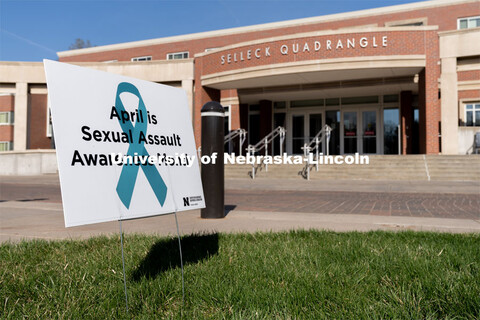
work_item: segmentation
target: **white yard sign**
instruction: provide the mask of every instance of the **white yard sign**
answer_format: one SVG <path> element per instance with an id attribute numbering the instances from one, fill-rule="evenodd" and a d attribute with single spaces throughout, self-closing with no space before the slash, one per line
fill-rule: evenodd
<path id="1" fill-rule="evenodd" d="M 188 110 L 186 94 L 183 90 L 136 79 L 52 61 L 44 60 L 57 154 L 66 227 L 109 221 L 143 217 L 201 208 L 205 206 L 190 115 Z"/>

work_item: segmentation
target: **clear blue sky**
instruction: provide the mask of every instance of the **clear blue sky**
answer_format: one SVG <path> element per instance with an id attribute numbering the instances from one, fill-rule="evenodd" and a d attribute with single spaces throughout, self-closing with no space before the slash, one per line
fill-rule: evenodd
<path id="1" fill-rule="evenodd" d="M 168 1 L 162 0 L 138 1 L 130 0 L 126 1 L 110 0 L 104 1 L 82 0 L 31 1 L 13 0 L 0 0 L 0 61 L 40 61 L 45 58 L 57 59 L 56 52 L 67 50 L 77 37 L 88 40 L 95 45 L 103 45 L 228 28 L 308 17 L 415 2 L 416 0 L 302 0 L 297 1 L 277 0 L 244 0 L 188 1 L 184 0 Z"/>

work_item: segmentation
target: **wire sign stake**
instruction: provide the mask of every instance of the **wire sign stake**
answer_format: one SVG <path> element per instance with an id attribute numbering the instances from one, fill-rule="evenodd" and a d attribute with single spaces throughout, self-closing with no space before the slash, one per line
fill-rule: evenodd
<path id="1" fill-rule="evenodd" d="M 184 276 L 183 257 L 182 252 L 180 235 L 178 221 L 177 217 L 177 213 L 175 210 L 175 218 L 177 231 L 179 247 L 180 257 L 181 266 L 182 282 L 182 304 L 186 303 L 185 302 L 185 295 Z"/>
<path id="2" fill-rule="evenodd" d="M 128 298 L 126 280 L 125 264 L 124 253 L 123 235 L 122 226 L 122 222 L 123 221 L 119 220 L 119 224 L 121 243 L 121 254 L 122 258 L 123 274 L 124 286 L 125 296 L 126 310 L 128 314 Z"/>

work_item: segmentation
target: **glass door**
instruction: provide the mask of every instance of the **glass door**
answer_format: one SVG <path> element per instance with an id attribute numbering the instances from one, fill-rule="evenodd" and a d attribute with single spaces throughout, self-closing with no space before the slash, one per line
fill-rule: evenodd
<path id="1" fill-rule="evenodd" d="M 284 128 L 286 128 L 286 113 L 283 112 L 279 113 L 281 112 L 277 113 L 274 113 L 273 123 L 273 127 L 274 129 L 280 126 Z M 272 145 L 273 155 L 280 155 L 280 137 L 278 136 L 272 141 Z M 285 147 L 285 143 L 284 141 L 283 152 L 286 152 Z"/>
<path id="2" fill-rule="evenodd" d="M 340 110 L 327 110 L 326 113 L 326 124 L 330 126 L 332 130 L 331 132 L 329 148 L 329 154 L 332 155 L 340 155 L 341 151 L 340 146 Z"/>
<path id="3" fill-rule="evenodd" d="M 292 154 L 303 154 L 303 150 L 301 149 L 304 145 L 306 143 L 305 126 L 305 115 L 303 114 L 293 114 L 292 117 Z"/>
<path id="4" fill-rule="evenodd" d="M 322 128 L 322 114 L 320 113 L 317 113 L 313 114 L 309 114 L 309 141 L 314 138 L 317 134 Z"/>
<path id="5" fill-rule="evenodd" d="M 350 154 L 358 152 L 357 133 L 358 112 L 356 111 L 344 111 L 343 114 L 343 140 L 344 154 Z"/>
<path id="6" fill-rule="evenodd" d="M 299 112 L 291 114 L 289 116 L 291 127 L 287 129 L 287 134 L 288 138 L 291 142 L 291 154 L 304 154 L 304 150 L 302 149 L 306 143 L 309 143 L 317 134 L 322 128 L 324 124 L 323 122 L 324 116 L 323 112 L 319 111 L 315 112 L 306 111 L 301 113 Z M 322 144 L 321 147 L 323 149 L 324 147 Z M 321 152 L 324 150 L 318 150 Z"/>
<path id="7" fill-rule="evenodd" d="M 312 113 L 310 114 L 309 115 L 309 137 L 307 143 L 308 143 L 317 135 L 320 130 L 322 130 L 322 113 Z M 323 143 L 321 143 L 319 149 L 320 154 L 321 153 L 325 151 L 321 150 L 324 148 Z"/>
<path id="8" fill-rule="evenodd" d="M 261 139 L 260 134 L 260 115 L 257 113 L 251 113 L 250 115 L 249 113 L 248 130 L 248 135 L 247 133 L 248 140 L 248 144 L 253 145 L 255 145 Z"/>
<path id="9" fill-rule="evenodd" d="M 399 154 L 399 145 L 398 147 L 399 139 L 399 123 L 400 125 L 399 118 L 399 108 L 392 108 L 390 109 L 383 109 L 383 121 L 384 143 L 384 154 Z"/>
<path id="10" fill-rule="evenodd" d="M 364 154 L 377 154 L 377 110 L 367 110 L 362 112 L 362 145 L 361 152 Z"/>

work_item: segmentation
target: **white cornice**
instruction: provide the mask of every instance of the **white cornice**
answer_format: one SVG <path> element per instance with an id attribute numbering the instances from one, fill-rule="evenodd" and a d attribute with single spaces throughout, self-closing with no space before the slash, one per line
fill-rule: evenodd
<path id="1" fill-rule="evenodd" d="M 478 32 L 480 29 L 480 27 L 475 27 L 477 28 L 468 28 L 464 29 L 454 30 L 443 31 L 438 33 L 440 37 L 444 36 L 455 35 L 467 34 L 473 32 Z"/>
<path id="2" fill-rule="evenodd" d="M 413 3 L 370 9 L 349 12 L 315 17 L 291 20 L 250 26 L 203 32 L 191 34 L 138 41 L 115 44 L 95 47 L 73 50 L 57 52 L 59 58 L 101 52 L 118 50 L 177 42 L 195 40 L 212 37 L 224 36 L 242 33 L 262 31 L 279 28 L 290 27 L 341 20 L 374 16 L 423 9 L 456 5 L 467 3 L 480 2 L 480 0 L 433 0 L 421 2 Z"/>

